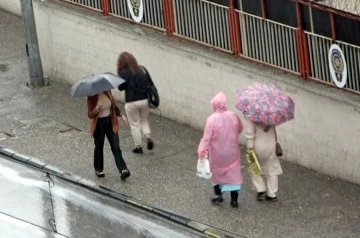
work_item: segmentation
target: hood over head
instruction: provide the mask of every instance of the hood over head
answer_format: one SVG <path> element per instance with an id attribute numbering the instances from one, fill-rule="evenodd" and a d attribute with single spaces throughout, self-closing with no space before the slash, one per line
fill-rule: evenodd
<path id="1" fill-rule="evenodd" d="M 220 112 L 227 111 L 227 99 L 224 93 L 223 92 L 219 92 L 210 102 L 212 107 L 215 113 L 216 112 Z"/>

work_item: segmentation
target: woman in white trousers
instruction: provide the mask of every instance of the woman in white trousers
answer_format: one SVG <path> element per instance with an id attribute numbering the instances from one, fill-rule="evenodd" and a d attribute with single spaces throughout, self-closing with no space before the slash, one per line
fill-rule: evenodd
<path id="1" fill-rule="evenodd" d="M 276 154 L 276 143 L 275 126 L 266 126 L 256 125 L 252 122 L 248 120 L 248 126 L 246 130 L 247 146 L 248 151 L 252 149 L 254 150 L 257 156 L 259 163 L 261 167 L 261 172 L 259 175 L 255 176 L 252 175 L 252 182 L 253 186 L 257 192 L 257 200 L 262 201 L 266 200 L 275 202 L 277 201 L 278 181 L 278 176 L 283 173 L 278 156 Z"/>
<path id="2" fill-rule="evenodd" d="M 117 64 L 118 75 L 127 82 L 119 86 L 119 90 L 125 90 L 125 109 L 135 144 L 135 148 L 131 151 L 134 153 L 143 154 L 142 145 L 143 134 L 146 138 L 147 146 L 147 150 L 152 150 L 154 146 L 154 143 L 151 137 L 151 132 L 148 119 L 149 111 L 147 88 L 150 85 L 154 85 L 149 73 L 144 66 L 139 65 L 133 55 L 127 52 L 124 52 L 120 54 Z"/>

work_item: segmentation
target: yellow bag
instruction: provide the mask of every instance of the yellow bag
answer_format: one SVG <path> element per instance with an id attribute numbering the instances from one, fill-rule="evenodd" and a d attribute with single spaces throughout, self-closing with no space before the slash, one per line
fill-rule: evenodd
<path id="1" fill-rule="evenodd" d="M 248 166 L 254 176 L 258 175 L 261 171 L 261 169 L 260 165 L 256 156 L 256 154 L 254 150 L 250 150 L 249 153 L 246 154 L 247 162 L 248 162 Z"/>

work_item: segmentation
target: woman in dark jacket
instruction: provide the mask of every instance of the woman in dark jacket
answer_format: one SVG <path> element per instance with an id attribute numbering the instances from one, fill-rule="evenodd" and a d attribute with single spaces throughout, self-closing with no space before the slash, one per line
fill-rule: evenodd
<path id="1" fill-rule="evenodd" d="M 133 55 L 127 52 L 122 52 L 119 57 L 117 64 L 117 71 L 120 77 L 124 79 L 127 83 L 120 86 L 118 90 L 125 90 L 125 109 L 131 129 L 135 144 L 135 148 L 131 151 L 134 153 L 143 154 L 142 145 L 142 135 L 145 135 L 147 142 L 147 149 L 152 150 L 154 146 L 154 142 L 151 138 L 151 133 L 148 119 L 149 111 L 148 97 L 146 91 L 147 85 L 154 85 L 148 72 L 144 67 L 139 65 Z"/>
<path id="2" fill-rule="evenodd" d="M 110 91 L 107 91 L 94 96 L 87 97 L 88 116 L 90 120 L 90 133 L 93 137 L 95 146 L 94 153 L 94 166 L 95 172 L 98 177 L 104 177 L 105 175 L 103 170 L 104 164 L 103 151 L 105 136 L 108 138 L 113 155 L 114 155 L 116 164 L 119 171 L 121 179 L 124 180 L 131 175 L 123 158 L 121 149 L 120 148 L 118 132 L 119 130 L 119 125 L 116 113 L 116 110 L 119 110 L 112 95 Z M 120 115 L 124 122 L 127 122 L 126 118 L 122 115 Z"/>

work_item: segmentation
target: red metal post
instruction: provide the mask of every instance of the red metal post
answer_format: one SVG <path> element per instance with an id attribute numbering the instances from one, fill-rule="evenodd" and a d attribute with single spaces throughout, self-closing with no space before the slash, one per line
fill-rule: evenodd
<path id="1" fill-rule="evenodd" d="M 265 1 L 267 0 L 261 0 L 261 8 L 262 18 L 265 19 L 266 19 L 266 8 Z"/>
<path id="2" fill-rule="evenodd" d="M 305 76 L 304 74 L 305 79 L 309 79 L 310 75 L 310 61 L 309 50 L 307 42 L 307 37 L 303 30 L 302 32 L 303 51 L 304 57 L 304 70 Z"/>
<path id="3" fill-rule="evenodd" d="M 167 36 L 168 35 L 172 35 L 175 31 L 175 20 L 174 15 L 173 0 L 162 0 L 163 6 L 163 12 L 164 22 Z"/>
<path id="4" fill-rule="evenodd" d="M 240 28 L 239 20 L 239 16 L 235 9 L 235 6 L 234 1 L 236 0 L 231 0 L 230 3 L 229 10 L 228 8 L 229 20 L 229 30 L 231 43 L 231 47 L 233 55 L 238 55 L 242 53 L 241 45 Z"/>
<path id="5" fill-rule="evenodd" d="M 298 58 L 300 72 L 300 76 L 306 79 L 310 76 L 310 72 L 309 57 L 307 42 L 306 36 L 303 29 L 302 24 L 302 17 L 300 9 L 300 4 L 297 0 L 296 3 L 296 14 L 297 18 L 298 28 L 296 33 L 297 39 L 296 44 L 297 42 Z"/>
<path id="6" fill-rule="evenodd" d="M 333 40 L 336 40 L 336 31 L 335 24 L 334 13 L 332 12 L 328 13 L 330 14 L 330 21 L 331 25 L 332 37 Z"/>
<path id="7" fill-rule="evenodd" d="M 108 15 L 110 12 L 110 0 L 101 0 L 101 4 L 102 12 L 104 15 Z"/>

